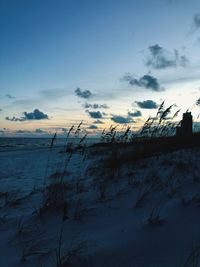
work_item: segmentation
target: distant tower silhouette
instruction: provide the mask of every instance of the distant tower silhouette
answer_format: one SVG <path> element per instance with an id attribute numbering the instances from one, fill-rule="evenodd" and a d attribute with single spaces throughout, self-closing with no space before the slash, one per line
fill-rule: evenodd
<path id="1" fill-rule="evenodd" d="M 193 121 L 192 117 L 191 112 L 187 112 L 183 114 L 183 119 L 181 121 L 181 125 L 176 128 L 176 135 L 179 136 L 191 136 L 193 132 Z"/>

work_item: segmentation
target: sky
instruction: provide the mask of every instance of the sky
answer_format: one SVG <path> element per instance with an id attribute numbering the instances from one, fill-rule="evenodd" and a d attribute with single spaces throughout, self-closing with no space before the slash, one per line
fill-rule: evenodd
<path id="1" fill-rule="evenodd" d="M 194 120 L 198 121 L 200 110 L 200 0 L 194 0 L 69 0 L 0 0 L 0 136 L 17 136 L 28 135 L 42 136 L 57 131 L 63 134 L 72 124 L 77 124 L 83 120 L 83 125 L 89 132 L 94 133 L 115 124 L 122 126 L 126 124 L 136 129 L 150 116 L 155 116 L 158 107 L 164 99 L 166 106 L 174 104 L 173 111 L 181 109 L 180 115 L 188 109 L 192 112 Z"/>

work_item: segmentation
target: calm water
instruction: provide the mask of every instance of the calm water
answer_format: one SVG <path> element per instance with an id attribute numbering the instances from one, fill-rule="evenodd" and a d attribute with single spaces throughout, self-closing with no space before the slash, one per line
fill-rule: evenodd
<path id="1" fill-rule="evenodd" d="M 0 138 L 0 152 L 5 151 L 20 150 L 29 149 L 46 148 L 50 145 L 51 141 L 51 138 Z M 54 143 L 55 146 L 61 146 L 65 144 L 65 138 L 57 138 Z M 88 138 L 86 142 L 88 144 L 90 144 L 98 141 L 98 139 L 96 138 Z M 69 138 L 68 142 L 76 142 L 78 143 L 80 139 Z"/>

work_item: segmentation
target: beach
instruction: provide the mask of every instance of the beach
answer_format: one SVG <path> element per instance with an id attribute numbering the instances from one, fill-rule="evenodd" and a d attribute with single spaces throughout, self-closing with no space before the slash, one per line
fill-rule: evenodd
<path id="1" fill-rule="evenodd" d="M 88 151 L 85 156 L 80 150 L 74 152 L 69 162 L 62 147 L 46 148 L 29 149 L 0 152 L 1 201 L 0 218 L 0 249 L 1 253 L 0 266 L 12 267 L 17 266 L 45 266 L 52 267 L 57 266 L 55 253 L 59 246 L 59 236 L 62 231 L 61 255 L 63 260 L 67 258 L 72 266 L 171 266 L 183 266 L 193 249 L 198 246 L 200 213 L 199 208 L 200 199 L 199 195 L 200 183 L 198 158 L 199 160 L 200 150 L 196 148 L 182 150 L 147 158 L 127 165 L 119 166 L 115 171 L 104 162 L 114 155 L 107 151 L 99 153 L 93 149 Z M 58 176 L 63 178 L 64 183 L 57 196 L 66 195 L 67 210 L 64 219 L 62 202 L 44 205 L 47 187 L 58 182 Z M 59 176 L 58 170 L 65 171 L 64 175 Z M 68 257 L 73 250 L 73 256 Z M 67 168 L 63 166 L 67 163 Z"/>

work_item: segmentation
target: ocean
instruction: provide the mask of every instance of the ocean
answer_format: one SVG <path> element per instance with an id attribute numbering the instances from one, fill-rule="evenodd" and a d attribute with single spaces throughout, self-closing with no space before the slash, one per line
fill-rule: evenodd
<path id="1" fill-rule="evenodd" d="M 6 151 L 21 150 L 33 149 L 42 148 L 46 148 L 50 146 L 52 138 L 26 138 L 28 137 L 22 138 L 16 138 L 8 137 L 10 138 L 2 137 L 0 139 L 0 152 Z M 54 146 L 61 146 L 65 145 L 66 139 L 67 138 L 56 138 L 54 144 Z M 87 144 L 91 144 L 97 142 L 98 142 L 98 138 L 87 138 L 86 142 Z M 70 138 L 69 137 L 68 142 L 73 142 L 78 143 L 80 140 L 80 138 Z"/>

